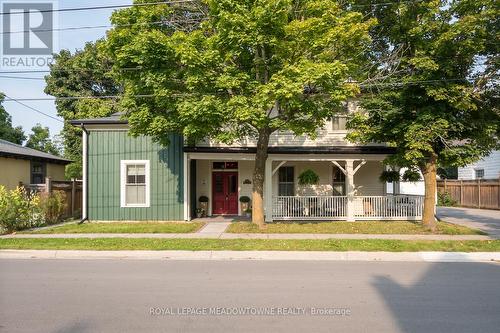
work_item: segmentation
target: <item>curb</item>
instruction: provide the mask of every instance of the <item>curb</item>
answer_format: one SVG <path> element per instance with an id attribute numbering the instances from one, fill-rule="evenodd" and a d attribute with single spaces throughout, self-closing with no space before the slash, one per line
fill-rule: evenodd
<path id="1" fill-rule="evenodd" d="M 367 252 L 351 251 L 341 252 L 319 251 L 76 251 L 66 250 L 62 251 L 54 250 L 0 250 L 0 259 L 77 259 L 81 260 L 94 259 L 137 260 L 219 260 L 223 261 L 238 260 L 254 260 L 258 261 L 265 260 L 304 261 L 342 261 L 385 262 L 401 261 L 410 262 L 495 262 L 500 263 L 500 252 Z"/>

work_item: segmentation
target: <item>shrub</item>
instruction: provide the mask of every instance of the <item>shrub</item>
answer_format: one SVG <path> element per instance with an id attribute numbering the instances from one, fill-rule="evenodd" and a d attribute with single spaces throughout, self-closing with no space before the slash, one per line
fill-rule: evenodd
<path id="1" fill-rule="evenodd" d="M 437 205 L 440 206 L 455 206 L 457 203 L 457 201 L 453 199 L 450 193 L 448 192 L 438 192 L 438 201 Z"/>
<path id="2" fill-rule="evenodd" d="M 4 186 L 0 186 L 0 226 L 4 231 L 9 232 L 40 226 L 44 224 L 44 218 L 40 208 L 40 200 L 39 196 L 33 193 L 29 193 L 23 188 L 19 187 L 14 190 L 9 191 Z"/>
<path id="3" fill-rule="evenodd" d="M 65 192 L 61 191 L 54 191 L 51 193 L 40 193 L 40 205 L 41 211 L 43 215 L 45 224 L 54 224 L 61 221 L 63 219 L 66 208 L 66 196 Z"/>

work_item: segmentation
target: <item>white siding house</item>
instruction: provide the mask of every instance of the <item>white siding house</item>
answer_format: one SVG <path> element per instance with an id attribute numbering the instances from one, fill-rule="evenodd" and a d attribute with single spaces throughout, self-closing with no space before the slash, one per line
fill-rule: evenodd
<path id="1" fill-rule="evenodd" d="M 490 155 L 479 161 L 475 163 L 462 168 L 458 168 L 458 179 L 463 180 L 486 179 L 496 179 L 500 177 L 500 151 L 493 151 Z"/>

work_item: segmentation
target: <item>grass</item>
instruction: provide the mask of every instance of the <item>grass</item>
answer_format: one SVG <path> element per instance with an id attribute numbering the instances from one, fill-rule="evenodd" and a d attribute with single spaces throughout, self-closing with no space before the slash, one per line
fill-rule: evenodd
<path id="1" fill-rule="evenodd" d="M 114 238 L 80 238 L 74 239 L 52 238 L 13 238 L 5 239 L 0 239 L 0 249 L 66 250 L 188 250 L 192 251 L 211 250 L 232 250 L 241 251 L 245 250 L 296 251 L 383 251 L 398 252 L 405 251 L 414 252 L 418 251 L 477 252 L 500 252 L 500 240 L 474 241 L 418 241 L 384 240 L 375 239 L 371 240 L 304 240 L 230 239 L 160 239 L 142 238 L 136 239 Z"/>
<path id="2" fill-rule="evenodd" d="M 21 233 L 36 234 L 65 234 L 82 233 L 86 234 L 91 233 L 190 233 L 198 231 L 205 224 L 201 222 L 194 222 L 190 223 L 182 222 L 163 222 L 161 223 L 155 222 L 125 223 L 113 222 L 111 223 L 82 223 L 84 224 L 71 223 L 40 230 L 28 231 Z"/>
<path id="3" fill-rule="evenodd" d="M 265 230 L 260 230 L 256 224 L 245 222 L 237 222 L 230 225 L 226 232 L 231 233 L 289 233 L 291 234 L 295 233 L 342 234 L 433 234 L 432 232 L 423 227 L 420 222 L 400 221 L 363 221 L 351 222 L 340 221 L 336 222 L 300 223 L 270 223 Z M 436 234 L 455 235 L 486 235 L 482 231 L 444 222 L 438 222 Z"/>

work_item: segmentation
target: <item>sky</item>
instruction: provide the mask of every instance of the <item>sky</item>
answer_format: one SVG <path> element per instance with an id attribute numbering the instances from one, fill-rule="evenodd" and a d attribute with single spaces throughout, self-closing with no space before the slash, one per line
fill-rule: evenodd
<path id="1" fill-rule="evenodd" d="M 19 68 L 13 67 L 6 68 L 0 65 L 0 76 L 5 75 L 11 76 L 37 78 L 36 80 L 4 78 L 0 77 L 0 91 L 12 98 L 43 98 L 52 97 L 44 93 L 45 82 L 42 78 L 48 73 L 12 74 L 1 74 L 2 71 L 23 70 L 47 70 L 49 67 L 23 67 Z M 58 134 L 62 128 L 62 123 L 38 113 L 13 101 L 5 101 L 3 105 L 12 118 L 13 126 L 22 126 L 25 133 L 29 133 L 32 127 L 39 123 L 50 128 L 51 135 Z M 113 9 L 100 9 L 89 11 L 59 12 L 55 15 L 54 28 L 83 27 L 87 26 L 110 25 L 109 19 Z M 66 48 L 72 52 L 83 47 L 87 41 L 94 41 L 104 36 L 106 28 L 97 29 L 55 31 L 56 47 L 55 52 Z M 99 1 L 85 0 L 55 0 L 58 9 L 67 8 L 131 4 L 133 0 L 103 0 Z M 52 116 L 57 117 L 54 101 L 23 101 L 23 103 L 46 113 Z M 21 39 L 23 34 L 17 34 L 12 39 L 14 43 L 16 38 Z M 15 0 L 0 0 L 0 4 L 10 2 L 15 2 Z"/>

